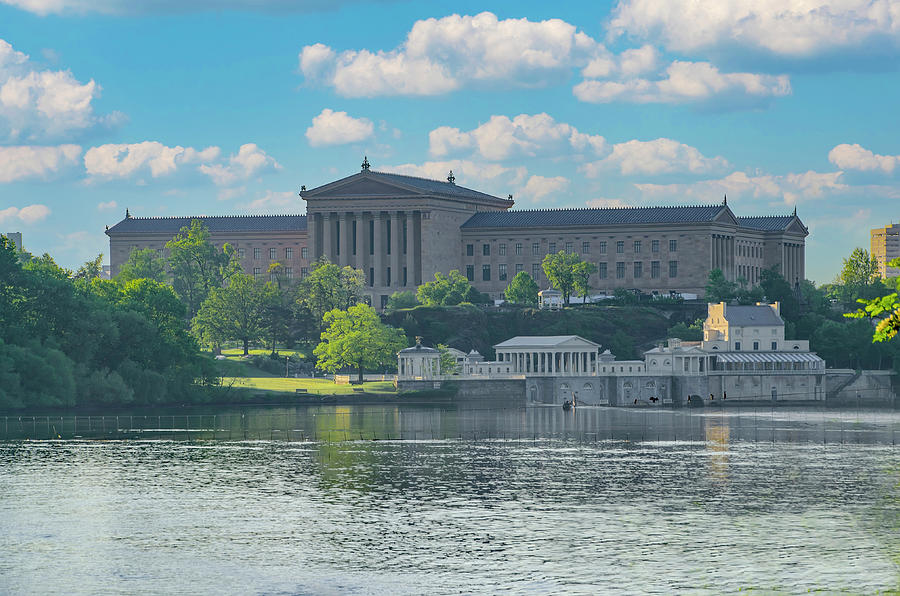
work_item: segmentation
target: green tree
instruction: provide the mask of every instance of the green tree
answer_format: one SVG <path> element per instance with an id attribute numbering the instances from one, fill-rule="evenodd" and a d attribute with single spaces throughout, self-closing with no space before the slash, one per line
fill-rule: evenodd
<path id="1" fill-rule="evenodd" d="M 843 265 L 837 281 L 841 285 L 840 296 L 842 301 L 846 303 L 852 302 L 859 298 L 870 299 L 875 296 L 869 295 L 869 288 L 879 277 L 877 260 L 862 248 L 855 248 L 849 257 L 843 259 Z"/>
<path id="2" fill-rule="evenodd" d="M 356 367 L 358 371 L 358 382 L 363 382 L 363 369 L 376 367 L 396 362 L 396 353 L 406 345 L 406 338 L 401 330 L 383 324 L 373 308 L 364 304 L 357 304 L 345 310 L 334 309 L 324 314 L 326 328 L 321 335 L 321 341 L 314 350 L 317 361 L 316 368 L 330 372 L 334 372 L 343 367 L 348 366 Z"/>
<path id="3" fill-rule="evenodd" d="M 576 294 L 585 301 L 590 293 L 590 276 L 598 270 L 597 266 L 593 263 L 585 261 L 581 261 L 573 264 L 573 288 Z"/>
<path id="4" fill-rule="evenodd" d="M 100 277 L 102 273 L 102 264 L 103 254 L 101 253 L 96 257 L 86 262 L 78 269 L 74 275 L 74 279 L 80 279 L 89 280 Z"/>
<path id="5" fill-rule="evenodd" d="M 671 327 L 667 333 L 667 337 L 672 338 L 678 338 L 687 341 L 699 341 L 703 340 L 703 319 L 697 319 L 690 325 L 680 322 Z"/>
<path id="6" fill-rule="evenodd" d="M 266 285 L 256 281 L 253 277 L 243 274 L 236 274 L 230 278 L 226 286 L 212 288 L 208 296 L 193 319 L 192 326 L 195 334 L 200 340 L 216 349 L 225 341 L 237 340 L 242 342 L 244 355 L 249 355 L 249 344 L 262 338 L 266 289 Z"/>
<path id="7" fill-rule="evenodd" d="M 441 375 L 451 375 L 459 373 L 459 366 L 455 356 L 450 352 L 448 347 L 444 344 L 438 344 L 435 348 L 439 350 L 440 358 L 439 364 L 440 368 Z"/>
<path id="8" fill-rule="evenodd" d="M 298 286 L 297 293 L 297 301 L 313 318 L 319 330 L 324 328 L 323 317 L 325 313 L 335 309 L 344 310 L 356 304 L 362 300 L 365 277 L 363 271 L 347 266 L 342 268 L 338 265 L 331 263 L 323 256 L 314 265 L 309 275 L 304 278 Z"/>
<path id="9" fill-rule="evenodd" d="M 781 308 L 781 316 L 788 321 L 796 321 L 799 316 L 799 306 L 794 292 L 791 286 L 785 278 L 780 274 L 778 264 L 768 269 L 763 269 L 760 274 L 760 285 L 765 293 L 765 297 L 768 302 L 780 302 Z"/>
<path id="10" fill-rule="evenodd" d="M 192 318 L 214 288 L 221 288 L 228 279 L 241 272 L 233 247 L 226 243 L 220 251 L 211 243 L 209 231 L 201 220 L 191 220 L 191 227 L 184 227 L 179 234 L 166 244 L 169 255 L 169 267 L 172 273 L 172 286 L 187 308 L 188 316 Z"/>
<path id="11" fill-rule="evenodd" d="M 385 309 L 386 312 L 392 312 L 397 310 L 414 308 L 420 304 L 414 292 L 410 291 L 400 291 L 398 292 L 394 292 L 388 299 Z"/>
<path id="12" fill-rule="evenodd" d="M 705 289 L 705 298 L 706 302 L 710 303 L 729 302 L 736 297 L 739 285 L 726 279 L 721 269 L 716 268 L 710 271 Z"/>
<path id="13" fill-rule="evenodd" d="M 515 275 L 507 287 L 504 292 L 505 298 L 512 303 L 530 306 L 536 306 L 538 302 L 538 294 L 539 288 L 536 282 L 528 273 L 521 271 Z"/>
<path id="14" fill-rule="evenodd" d="M 136 279 L 151 279 L 160 282 L 166 282 L 168 277 L 166 270 L 166 260 L 159 256 L 155 249 L 149 248 L 141 249 L 133 248 L 127 260 L 122 266 L 118 275 L 116 276 L 118 280 L 124 283 Z"/>
<path id="15" fill-rule="evenodd" d="M 468 280 L 456 270 L 451 270 L 447 276 L 439 272 L 435 273 L 435 279 L 418 287 L 416 297 L 420 303 L 427 306 L 454 306 L 466 301 L 472 302 L 479 301 L 479 297 L 473 294 L 474 290 Z"/>
<path id="16" fill-rule="evenodd" d="M 564 304 L 569 304 L 569 299 L 572 292 L 575 287 L 575 265 L 582 260 L 577 254 L 560 251 L 555 254 L 549 254 L 545 256 L 542 263 L 542 267 L 545 274 L 553 287 L 562 293 Z"/>

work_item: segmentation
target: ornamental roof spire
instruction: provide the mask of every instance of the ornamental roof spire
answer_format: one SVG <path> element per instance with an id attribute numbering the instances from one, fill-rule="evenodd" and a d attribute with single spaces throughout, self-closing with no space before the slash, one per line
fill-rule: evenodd
<path id="1" fill-rule="evenodd" d="M 727 195 L 723 195 L 723 205 L 727 206 Z"/>
<path id="2" fill-rule="evenodd" d="M 453 174 L 452 169 L 451 169 L 447 178 L 448 183 L 453 184 L 455 184 L 455 177 Z"/>
<path id="3" fill-rule="evenodd" d="M 368 161 L 367 156 L 364 156 L 364 160 L 362 164 L 361 165 L 361 170 L 365 172 L 370 170 L 370 165 Z"/>

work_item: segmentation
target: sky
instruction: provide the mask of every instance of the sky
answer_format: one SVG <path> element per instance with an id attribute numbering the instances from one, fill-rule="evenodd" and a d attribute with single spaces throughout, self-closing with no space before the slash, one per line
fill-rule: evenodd
<path id="1" fill-rule="evenodd" d="M 720 203 L 725 195 L 736 215 L 784 215 L 796 211 L 807 226 L 807 275 L 819 284 L 832 281 L 854 246 L 869 247 L 869 229 L 900 220 L 900 0 L 630 0 L 578 2 L 436 2 L 384 0 L 0 0 L 0 233 L 21 231 L 28 251 L 51 254 L 70 269 L 108 249 L 104 228 L 120 221 L 128 208 L 135 217 L 306 212 L 297 192 L 358 172 L 365 155 L 374 169 L 444 179 L 452 168 L 456 183 L 504 197 L 512 193 L 518 209 Z"/>

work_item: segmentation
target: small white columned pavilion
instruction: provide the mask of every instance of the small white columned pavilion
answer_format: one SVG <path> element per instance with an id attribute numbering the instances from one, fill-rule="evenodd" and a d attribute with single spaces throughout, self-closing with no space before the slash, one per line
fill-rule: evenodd
<path id="1" fill-rule="evenodd" d="M 541 376 L 593 376 L 597 374 L 597 366 L 600 345 L 576 335 L 566 336 L 517 336 L 494 346 L 498 363 L 511 363 L 511 372 L 517 374 L 525 374 Z"/>
<path id="2" fill-rule="evenodd" d="M 560 310 L 563 306 L 563 299 L 562 292 L 551 288 L 539 291 L 538 293 L 539 309 Z"/>
<path id="3" fill-rule="evenodd" d="M 398 379 L 434 379 L 440 377 L 440 353 L 437 349 L 421 346 L 421 337 L 417 337 L 415 346 L 404 349 L 398 352 Z"/>

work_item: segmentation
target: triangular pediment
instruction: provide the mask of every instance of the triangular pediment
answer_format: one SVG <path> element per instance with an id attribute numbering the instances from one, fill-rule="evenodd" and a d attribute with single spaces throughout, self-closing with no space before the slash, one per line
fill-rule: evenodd
<path id="1" fill-rule="evenodd" d="M 357 174 L 302 193 L 303 198 L 310 199 L 379 197 L 380 198 L 399 197 L 422 196 L 422 191 L 391 182 L 363 175 Z"/>
<path id="2" fill-rule="evenodd" d="M 738 221 L 728 206 L 726 205 L 713 220 L 720 223 L 726 223 L 734 225 L 738 225 Z"/>
<path id="3" fill-rule="evenodd" d="M 807 230 L 801 223 L 798 218 L 794 217 L 790 224 L 786 227 L 786 232 L 799 234 L 804 236 L 808 234 Z"/>

